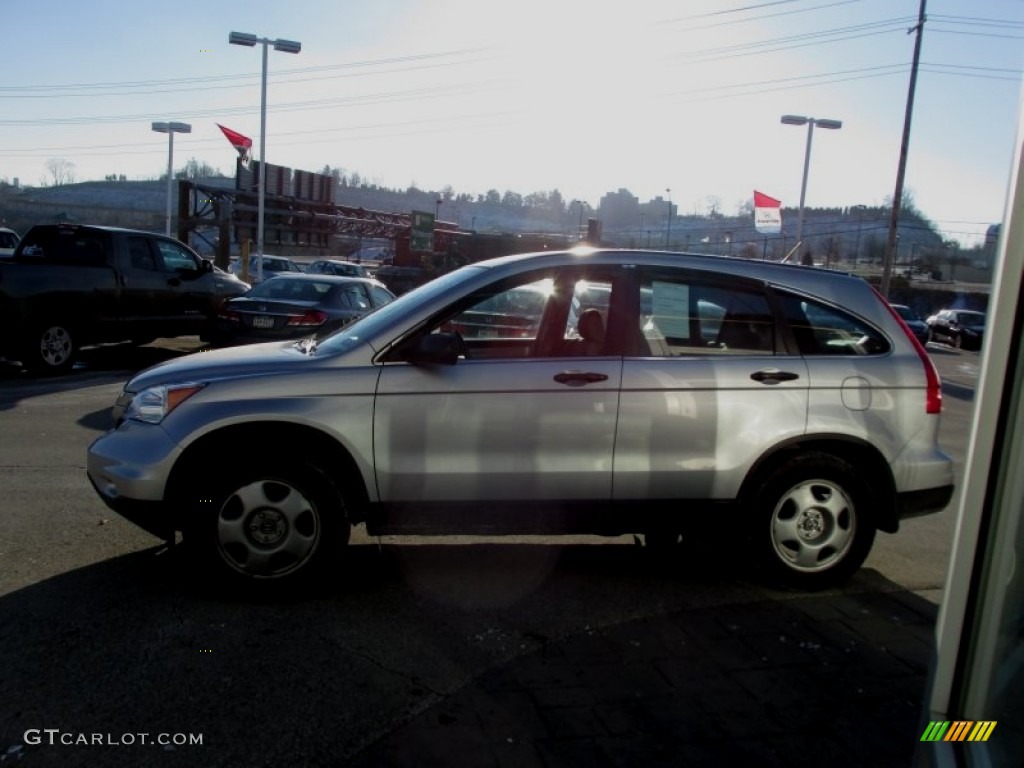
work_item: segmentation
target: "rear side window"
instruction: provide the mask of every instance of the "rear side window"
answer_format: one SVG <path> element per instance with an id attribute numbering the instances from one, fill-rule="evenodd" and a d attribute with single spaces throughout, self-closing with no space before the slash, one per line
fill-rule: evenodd
<path id="1" fill-rule="evenodd" d="M 108 238 L 104 232 L 74 228 L 37 228 L 29 231 L 21 242 L 18 254 L 19 258 L 44 260 L 50 263 L 81 266 L 107 266 Z"/>
<path id="2" fill-rule="evenodd" d="M 338 291 L 336 300 L 338 305 L 345 308 L 363 311 L 370 309 L 370 305 L 362 286 L 354 284 L 342 286 Z"/>
<path id="3" fill-rule="evenodd" d="M 801 354 L 807 356 L 822 356 L 877 355 L 889 352 L 891 347 L 887 339 L 878 331 L 860 319 L 841 310 L 803 297 L 781 294 L 780 298 L 785 317 L 792 331 Z"/>
<path id="4" fill-rule="evenodd" d="M 705 355 L 770 355 L 775 353 L 775 325 L 773 316 L 765 296 L 759 291 L 742 286 L 730 287 L 713 283 L 685 271 L 661 268 L 646 270 L 641 287 L 638 346 L 640 354 L 662 357 Z"/>

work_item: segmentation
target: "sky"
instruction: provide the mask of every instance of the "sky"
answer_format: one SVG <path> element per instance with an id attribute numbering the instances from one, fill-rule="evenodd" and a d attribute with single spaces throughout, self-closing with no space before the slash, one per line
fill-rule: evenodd
<path id="1" fill-rule="evenodd" d="M 216 123 L 251 137 L 259 158 L 261 49 L 227 44 L 231 30 L 302 43 L 298 54 L 268 50 L 266 162 L 314 172 L 328 165 L 387 187 L 483 194 L 490 189 L 527 194 L 557 189 L 566 200 L 581 199 L 596 207 L 606 192 L 627 189 L 642 201 L 669 196 L 680 214 L 707 213 L 710 202 L 731 215 L 758 190 L 793 208 L 799 204 L 808 129 L 780 123 L 783 113 L 843 121 L 840 130 L 814 130 L 805 200 L 808 208 L 887 204 L 895 188 L 920 0 L 634 0 L 628 3 L 596 3 L 591 0 L 310 0 L 144 4 L 122 0 L 0 0 L 6 34 L 0 80 L 0 178 L 30 186 L 51 182 L 48 160 L 71 161 L 78 182 L 121 173 L 132 179 L 155 178 L 166 171 L 168 139 L 150 130 L 152 121 L 187 121 L 193 132 L 174 137 L 174 166 L 193 158 L 232 174 L 236 155 Z M 1020 113 L 1024 59 L 1024 0 L 928 0 L 904 187 L 918 208 L 950 239 L 976 245 L 988 225 L 1002 220 Z"/>

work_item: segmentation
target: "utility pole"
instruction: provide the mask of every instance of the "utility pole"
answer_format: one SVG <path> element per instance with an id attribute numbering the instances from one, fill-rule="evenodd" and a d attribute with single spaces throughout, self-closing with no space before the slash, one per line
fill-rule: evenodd
<path id="1" fill-rule="evenodd" d="M 892 272 L 900 207 L 903 190 L 908 151 L 914 99 L 925 16 L 926 0 L 921 0 L 918 21 L 907 33 L 916 31 L 916 35 L 900 153 L 896 184 L 893 199 L 884 263 L 881 287 L 881 293 L 888 299 Z"/>

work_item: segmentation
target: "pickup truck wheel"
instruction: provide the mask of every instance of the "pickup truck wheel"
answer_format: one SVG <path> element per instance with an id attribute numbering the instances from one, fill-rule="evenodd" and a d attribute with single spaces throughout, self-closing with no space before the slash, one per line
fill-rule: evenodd
<path id="1" fill-rule="evenodd" d="M 781 466 L 767 478 L 755 496 L 753 545 L 756 560 L 768 579 L 799 588 L 812 590 L 833 586 L 847 580 L 861 565 L 871 549 L 876 532 L 871 513 L 873 498 L 869 485 L 849 463 L 835 456 L 814 452 L 795 457 Z"/>
<path id="2" fill-rule="evenodd" d="M 350 530 L 341 496 L 327 476 L 311 463 L 283 461 L 258 464 L 249 468 L 230 470 L 223 479 L 214 482 L 207 496 L 199 500 L 195 525 L 185 531 L 186 539 L 198 548 L 198 552 L 208 569 L 234 584 L 283 583 L 292 584 L 322 574 L 338 550 L 348 542 Z"/>
<path id="3" fill-rule="evenodd" d="M 22 363 L 25 368 L 42 373 L 64 373 L 72 368 L 77 352 L 77 344 L 74 334 L 65 323 L 48 323 L 40 326 L 25 340 Z"/>

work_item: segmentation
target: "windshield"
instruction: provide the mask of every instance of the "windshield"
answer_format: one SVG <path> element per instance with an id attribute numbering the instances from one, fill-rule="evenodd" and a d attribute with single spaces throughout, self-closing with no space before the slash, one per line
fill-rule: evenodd
<path id="1" fill-rule="evenodd" d="M 326 294 L 336 283 L 287 278 L 282 277 L 274 280 L 261 283 L 248 291 L 247 298 L 306 300 L 315 299 Z"/>
<path id="2" fill-rule="evenodd" d="M 918 321 L 919 319 L 917 315 L 908 307 L 903 305 L 893 305 L 893 308 L 902 319 L 906 321 Z"/>
<path id="3" fill-rule="evenodd" d="M 350 350 L 358 344 L 385 328 L 392 322 L 422 304 L 428 304 L 447 292 L 457 293 L 459 286 L 472 280 L 479 275 L 484 268 L 477 266 L 468 266 L 437 278 L 422 285 L 401 296 L 393 301 L 378 308 L 320 341 L 317 347 L 318 353 L 338 353 Z"/>

